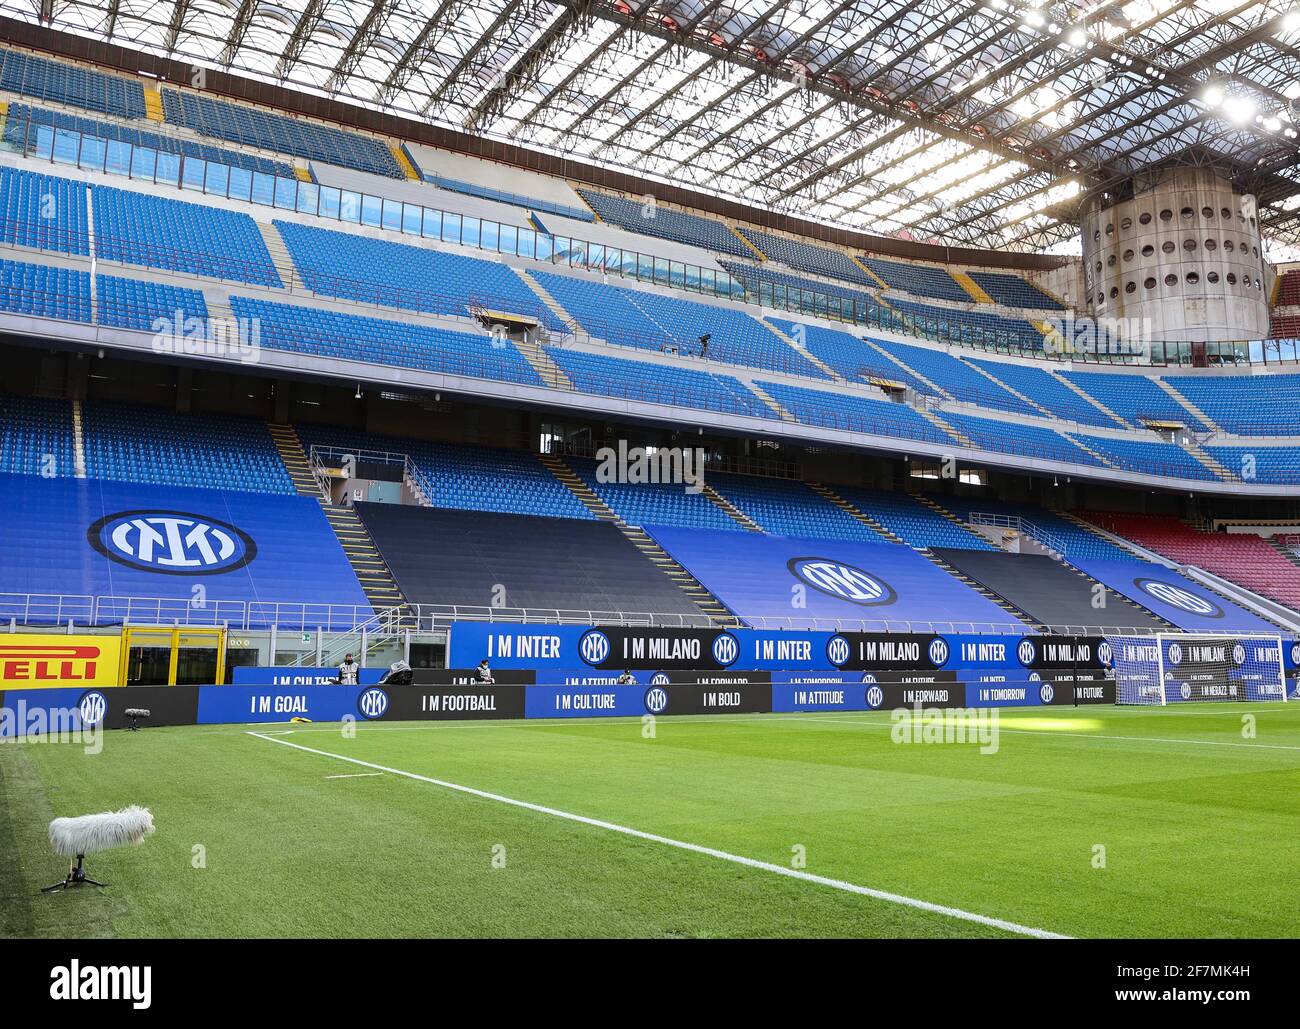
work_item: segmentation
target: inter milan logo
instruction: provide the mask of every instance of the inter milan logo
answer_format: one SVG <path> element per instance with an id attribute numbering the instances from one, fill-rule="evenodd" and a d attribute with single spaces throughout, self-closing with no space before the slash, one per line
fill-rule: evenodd
<path id="1" fill-rule="evenodd" d="M 1246 662 L 1247 656 L 1245 647 L 1240 643 L 1236 643 L 1233 648 L 1232 655 L 1235 664 L 1241 666 Z"/>
<path id="2" fill-rule="evenodd" d="M 1111 665 L 1113 661 L 1113 650 L 1111 645 L 1107 640 L 1103 640 L 1098 644 L 1097 651 L 1097 656 L 1101 665 L 1107 667 Z"/>
<path id="3" fill-rule="evenodd" d="M 1167 652 L 1167 656 L 1169 663 L 1175 666 L 1180 665 L 1183 657 L 1183 651 L 1181 645 L 1177 643 L 1171 643 L 1168 648 Z"/>
<path id="4" fill-rule="evenodd" d="M 1017 655 L 1021 664 L 1027 667 L 1033 664 L 1036 656 L 1036 647 L 1033 640 L 1028 639 L 1023 639 L 1019 644 L 1017 650 Z"/>
<path id="5" fill-rule="evenodd" d="M 598 666 L 608 659 L 611 648 L 609 639 L 606 634 L 598 630 L 593 629 L 583 634 L 579 642 L 579 654 L 588 665 Z"/>
<path id="6" fill-rule="evenodd" d="M 1051 704 L 1054 698 L 1054 688 L 1052 684 L 1048 683 L 1043 683 L 1039 690 L 1040 701 L 1044 704 Z"/>
<path id="7" fill-rule="evenodd" d="M 1134 580 L 1136 586 L 1155 599 L 1189 613 L 1209 618 L 1222 618 L 1224 613 L 1217 605 L 1181 586 L 1148 578 L 1139 578 Z"/>
<path id="8" fill-rule="evenodd" d="M 1181 696 L 1184 701 L 1190 700 L 1192 694 L 1192 690 L 1190 686 L 1187 682 L 1183 682 L 1180 687 L 1180 692 Z"/>
<path id="9" fill-rule="evenodd" d="M 817 557 L 791 558 L 786 565 L 792 575 L 819 592 L 845 601 L 864 606 L 880 606 L 892 604 L 897 600 L 897 593 L 887 583 L 860 568 L 827 558 Z"/>
<path id="10" fill-rule="evenodd" d="M 166 574 L 183 575 L 207 575 L 228 572 L 245 566 L 256 557 L 256 545 L 247 534 L 230 524 L 186 512 L 145 510 L 122 512 L 99 519 L 88 529 L 87 538 L 92 548 L 110 560 L 128 567 Z"/>
<path id="11" fill-rule="evenodd" d="M 666 673 L 660 672 L 654 675 L 651 680 L 651 684 L 655 686 L 666 686 L 671 682 L 670 678 Z"/>
<path id="12" fill-rule="evenodd" d="M 849 660 L 851 652 L 851 645 L 845 637 L 837 634 L 829 639 L 827 646 L 827 658 L 830 664 L 835 667 L 841 667 Z"/>
<path id="13" fill-rule="evenodd" d="M 1293 664 L 1300 665 L 1300 643 L 1294 643 L 1291 648 L 1291 659 Z"/>
<path id="14" fill-rule="evenodd" d="M 375 686 L 362 692 L 358 699 L 358 710 L 366 719 L 373 719 L 382 717 L 388 708 L 389 699 L 385 691 Z"/>
<path id="15" fill-rule="evenodd" d="M 873 685 L 868 688 L 865 695 L 865 701 L 867 706 L 872 709 L 876 709 L 880 707 L 884 700 L 883 690 L 877 685 Z"/>
<path id="16" fill-rule="evenodd" d="M 101 724 L 107 712 L 107 700 L 104 694 L 98 691 L 90 691 L 82 695 L 78 704 L 78 712 L 82 725 L 87 727 Z"/>
<path id="17" fill-rule="evenodd" d="M 949 655 L 949 648 L 945 640 L 939 637 L 935 637 L 929 644 L 928 653 L 931 661 L 936 667 L 940 667 L 946 663 Z"/>
<path id="18" fill-rule="evenodd" d="M 736 661 L 739 655 L 739 645 L 735 637 L 727 633 L 723 633 L 714 638 L 712 645 L 712 652 L 715 662 L 722 667 L 727 667 Z"/>
<path id="19" fill-rule="evenodd" d="M 644 704 L 647 711 L 652 714 L 660 714 L 668 707 L 668 693 L 662 688 L 655 686 L 647 690 L 644 697 Z"/>

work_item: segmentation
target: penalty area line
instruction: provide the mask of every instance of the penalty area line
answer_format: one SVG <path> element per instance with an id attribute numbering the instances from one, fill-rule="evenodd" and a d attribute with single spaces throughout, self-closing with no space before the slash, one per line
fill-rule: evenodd
<path id="1" fill-rule="evenodd" d="M 358 766 L 433 785 L 464 794 L 689 852 L 699 854 L 749 868 L 959 920 L 988 926 L 1019 935 L 1043 939 L 1067 939 L 1071 937 L 1017 923 L 819 875 L 648 832 L 619 824 L 517 799 L 467 786 L 315 748 L 264 733 L 248 731 L 247 735 L 307 753 L 342 761 Z"/>

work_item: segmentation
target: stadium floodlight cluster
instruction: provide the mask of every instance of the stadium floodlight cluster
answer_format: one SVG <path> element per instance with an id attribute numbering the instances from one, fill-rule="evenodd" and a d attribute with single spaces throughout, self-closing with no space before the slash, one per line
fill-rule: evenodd
<path id="1" fill-rule="evenodd" d="M 1132 705 L 1164 705 L 1184 702 L 1287 701 L 1286 678 L 1281 636 L 1273 635 L 1200 635 L 1180 633 L 1163 633 L 1145 637 L 1114 637 L 1109 640 L 1112 649 L 1117 703 Z"/>

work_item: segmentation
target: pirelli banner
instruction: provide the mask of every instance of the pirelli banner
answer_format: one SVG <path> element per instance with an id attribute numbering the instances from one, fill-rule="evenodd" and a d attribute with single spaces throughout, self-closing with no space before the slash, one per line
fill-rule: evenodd
<path id="1" fill-rule="evenodd" d="M 0 635 L 0 690 L 72 687 L 111 687 L 118 685 L 122 641 L 120 635 L 15 634 Z"/>

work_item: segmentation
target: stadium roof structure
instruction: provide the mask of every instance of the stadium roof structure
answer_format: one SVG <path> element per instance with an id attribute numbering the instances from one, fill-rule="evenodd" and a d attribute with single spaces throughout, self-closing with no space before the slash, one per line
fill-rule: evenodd
<path id="1" fill-rule="evenodd" d="M 1075 242 L 1080 206 L 1100 197 L 1123 197 L 1169 166 L 1210 166 L 1258 196 L 1261 227 L 1278 242 L 1300 243 L 1300 0 L 1134 0 L 1130 3 L 999 0 L 660 0 L 0 0 L 0 11 L 26 21 L 576 158 L 830 224 L 921 241 L 1026 251 L 1056 250 Z"/>

